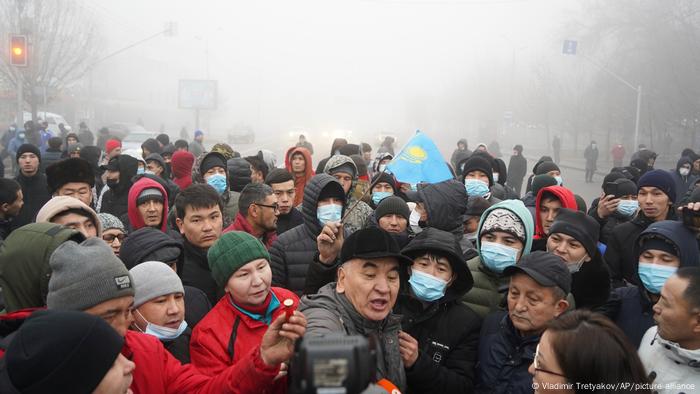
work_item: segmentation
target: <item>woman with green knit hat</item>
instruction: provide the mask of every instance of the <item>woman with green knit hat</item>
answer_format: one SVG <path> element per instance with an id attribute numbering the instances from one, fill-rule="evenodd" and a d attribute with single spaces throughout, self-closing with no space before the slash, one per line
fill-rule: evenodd
<path id="1" fill-rule="evenodd" d="M 196 326 L 191 339 L 190 350 L 191 363 L 202 373 L 212 376 L 219 374 L 231 365 L 239 365 L 243 368 L 277 369 L 278 377 L 286 370 L 286 361 L 293 355 L 294 342 L 305 333 L 306 321 L 303 315 L 296 310 L 288 318 L 285 312 L 290 309 L 295 310 L 299 301 L 298 297 L 291 291 L 271 286 L 272 276 L 268 252 L 259 240 L 245 232 L 233 231 L 222 235 L 208 251 L 208 262 L 212 276 L 218 287 L 223 289 L 225 294 L 213 308 Z M 287 385 L 286 376 L 261 383 L 262 387 L 270 388 L 272 393 L 285 393 Z M 279 355 L 279 341 L 287 341 L 286 354 Z M 270 364 L 270 360 L 285 360 L 276 364 Z"/>

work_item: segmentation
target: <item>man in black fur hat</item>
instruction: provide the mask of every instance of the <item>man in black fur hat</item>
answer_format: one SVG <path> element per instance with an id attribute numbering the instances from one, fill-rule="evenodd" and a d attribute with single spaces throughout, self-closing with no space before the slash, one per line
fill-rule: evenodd
<path id="1" fill-rule="evenodd" d="M 46 168 L 47 183 L 50 193 L 54 196 L 70 196 L 78 199 L 87 205 L 93 208 L 93 188 L 95 184 L 95 175 L 92 167 L 87 160 L 80 158 L 70 158 L 54 163 Z"/>

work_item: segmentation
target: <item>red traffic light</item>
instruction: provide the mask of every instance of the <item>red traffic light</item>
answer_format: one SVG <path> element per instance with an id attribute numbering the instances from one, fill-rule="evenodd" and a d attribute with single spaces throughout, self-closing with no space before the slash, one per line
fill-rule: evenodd
<path id="1" fill-rule="evenodd" d="M 10 35 L 10 52 L 11 64 L 15 66 L 27 66 L 27 37 L 23 35 Z"/>

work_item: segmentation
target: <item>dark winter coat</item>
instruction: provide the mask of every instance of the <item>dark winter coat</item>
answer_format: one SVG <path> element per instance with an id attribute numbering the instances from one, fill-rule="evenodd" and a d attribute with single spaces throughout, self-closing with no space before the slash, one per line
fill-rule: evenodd
<path id="1" fill-rule="evenodd" d="M 109 213 L 117 217 L 121 217 L 128 213 L 128 198 L 129 190 L 133 184 L 132 179 L 136 174 L 138 167 L 138 160 L 128 155 L 119 155 L 117 157 L 120 174 L 119 182 L 114 189 L 112 188 L 106 191 L 102 198 L 101 213 Z"/>
<path id="2" fill-rule="evenodd" d="M 678 161 L 675 170 L 669 172 L 674 181 L 675 185 L 676 195 L 676 201 L 673 203 L 679 203 L 683 198 L 691 186 L 695 185 L 696 181 L 698 181 L 699 177 L 694 175 L 690 174 L 686 176 L 682 176 L 679 172 L 680 168 L 685 164 L 690 164 L 692 171 L 692 163 L 690 158 L 686 157 L 681 157 Z"/>
<path id="3" fill-rule="evenodd" d="M 278 216 L 277 225 L 276 231 L 278 236 L 295 227 L 299 225 L 303 224 L 303 215 L 301 211 L 295 208 L 291 208 L 293 209 L 287 214 Z"/>
<path id="4" fill-rule="evenodd" d="M 192 329 L 188 326 L 184 332 L 177 338 L 173 340 L 167 341 L 161 341 L 166 350 L 174 357 L 183 364 L 187 364 L 190 363 L 190 342 L 192 333 Z"/>
<path id="5" fill-rule="evenodd" d="M 584 157 L 586 160 L 586 170 L 591 170 L 595 171 L 597 168 L 597 162 L 599 154 L 597 147 L 594 148 L 591 144 L 584 150 Z"/>
<path id="6" fill-rule="evenodd" d="M 251 175 L 250 164 L 244 158 L 232 158 L 227 161 L 229 184 L 230 191 L 241 192 L 245 186 L 251 183 Z"/>
<path id="7" fill-rule="evenodd" d="M 182 272 L 182 279 L 183 285 L 191 286 L 201 290 L 205 293 L 211 305 L 215 305 L 224 293 L 224 289 L 218 287 L 212 276 L 208 263 L 207 255 L 207 251 L 197 247 L 185 240 L 183 245 L 184 247 L 184 260 Z"/>
<path id="8" fill-rule="evenodd" d="M 595 309 L 603 305 L 608 300 L 611 289 L 611 284 L 609 271 L 600 252 L 598 250 L 590 261 L 583 263 L 579 271 L 572 274 L 571 293 L 575 300 L 576 308 L 580 308 Z"/>
<path id="9" fill-rule="evenodd" d="M 45 174 L 45 169 L 52 164 L 62 160 L 62 154 L 63 152 L 59 149 L 54 150 L 49 148 L 44 152 L 42 153 L 41 158 L 41 162 L 40 171 Z"/>
<path id="10" fill-rule="evenodd" d="M 605 218 L 600 218 L 597 212 L 599 201 L 599 197 L 593 200 L 587 214 L 597 220 L 600 226 L 600 231 L 599 242 L 603 244 L 607 245 L 612 236 L 613 231 L 616 226 L 623 223 L 629 222 L 634 216 L 627 217 L 617 212 L 615 212 Z"/>
<path id="11" fill-rule="evenodd" d="M 15 179 L 20 185 L 24 200 L 24 204 L 17 215 L 12 221 L 12 228 L 13 230 L 35 221 L 38 212 L 51 197 L 48 188 L 47 180 L 46 176 L 42 173 L 37 172 L 34 176 L 26 177 L 20 172 Z"/>
<path id="12" fill-rule="evenodd" d="M 524 393 L 532 393 L 532 376 L 528 372 L 528 368 L 533 363 L 536 348 L 542 335 L 536 335 L 524 337 L 516 330 L 506 311 L 491 313 L 485 320 L 481 330 L 478 353 L 478 361 L 476 373 L 477 377 L 476 393 L 501 393 L 505 394 Z"/>
<path id="13" fill-rule="evenodd" d="M 317 211 L 318 197 L 325 186 L 331 183 L 335 183 L 342 193 L 342 188 L 335 178 L 327 174 L 318 174 L 311 179 L 306 186 L 302 206 L 302 211 L 304 223 L 280 235 L 270 249 L 273 286 L 282 287 L 293 291 L 299 295 L 304 288 L 305 280 L 308 267 L 317 251 L 316 237 L 320 234 L 322 227 L 317 218 Z"/>
<path id="14" fill-rule="evenodd" d="M 515 190 L 517 194 L 520 194 L 524 178 L 527 172 L 527 160 L 521 154 L 511 156 L 510 159 L 507 170 L 508 172 L 508 177 L 507 184 Z"/>

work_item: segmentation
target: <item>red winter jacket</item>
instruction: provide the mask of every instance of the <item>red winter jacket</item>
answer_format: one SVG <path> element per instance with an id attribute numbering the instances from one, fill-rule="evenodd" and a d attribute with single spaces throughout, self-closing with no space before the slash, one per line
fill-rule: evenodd
<path id="1" fill-rule="evenodd" d="M 185 151 L 177 151 L 172 155 L 171 166 L 173 177 L 173 181 L 179 186 L 180 190 L 183 190 L 190 186 L 192 182 L 191 173 L 195 158 L 192 153 Z"/>
<path id="2" fill-rule="evenodd" d="M 201 373 L 216 377 L 232 365 L 234 369 L 248 370 L 251 354 L 259 354 L 261 339 L 269 326 L 263 322 L 255 320 L 240 311 L 231 304 L 227 293 L 197 325 L 193 332 L 190 343 L 190 352 L 191 362 Z M 299 300 L 295 293 L 282 288 L 272 287 L 272 291 L 281 303 L 288 298 L 294 299 L 294 308 L 297 308 Z M 278 379 L 273 385 L 268 379 L 269 393 L 287 393 L 287 379 Z M 279 307 L 273 312 L 272 319 L 276 319 L 280 314 L 284 313 L 284 307 Z M 245 376 L 244 381 L 260 379 L 242 372 L 240 376 Z M 233 357 L 229 347 L 233 341 L 232 351 Z"/>
<path id="3" fill-rule="evenodd" d="M 161 231 L 165 232 L 167 231 L 168 201 L 168 195 L 165 189 L 157 182 L 146 177 L 143 177 L 133 184 L 130 189 L 128 195 L 128 217 L 133 230 L 137 230 L 145 226 L 144 221 L 138 209 L 136 202 L 140 193 L 145 189 L 152 188 L 158 189 L 164 197 L 162 218 L 161 225 Z"/>
<path id="4" fill-rule="evenodd" d="M 223 230 L 223 234 L 232 231 L 242 231 L 254 236 L 255 238 L 259 238 L 253 231 L 252 227 L 245 217 L 239 212 L 236 217 L 234 222 Z M 275 231 L 272 231 L 267 233 L 263 234 L 262 241 L 268 251 L 272 245 L 277 238 L 277 235 Z"/>
<path id="5" fill-rule="evenodd" d="M 294 202 L 294 206 L 302 205 L 301 204 L 303 200 L 304 190 L 306 185 L 315 174 L 314 173 L 312 163 L 312 159 L 310 151 L 302 147 L 292 147 L 287 150 L 285 158 L 285 167 L 294 177 L 295 188 L 296 190 Z M 304 176 L 297 177 L 292 170 L 291 159 L 295 153 L 300 153 L 304 156 L 306 164 Z"/>
<path id="6" fill-rule="evenodd" d="M 216 376 L 208 376 L 203 374 L 190 364 L 183 365 L 168 352 L 157 338 L 153 336 L 132 331 L 127 331 L 125 346 L 122 352 L 125 356 L 135 363 L 135 367 L 131 389 L 134 394 L 150 394 L 229 393 L 233 394 L 244 393 L 263 393 L 279 372 L 279 367 L 270 368 L 265 365 L 260 356 L 259 349 L 248 354 L 246 359 L 242 361 L 234 367 L 221 370 Z"/>
<path id="7" fill-rule="evenodd" d="M 572 191 L 562 186 L 549 186 L 541 189 L 537 194 L 535 208 L 535 234 L 534 239 L 543 239 L 547 238 L 544 229 L 540 214 L 541 199 L 544 193 L 547 193 L 555 195 L 561 203 L 563 208 L 568 208 L 576 211 L 578 208 L 574 195 Z"/>

